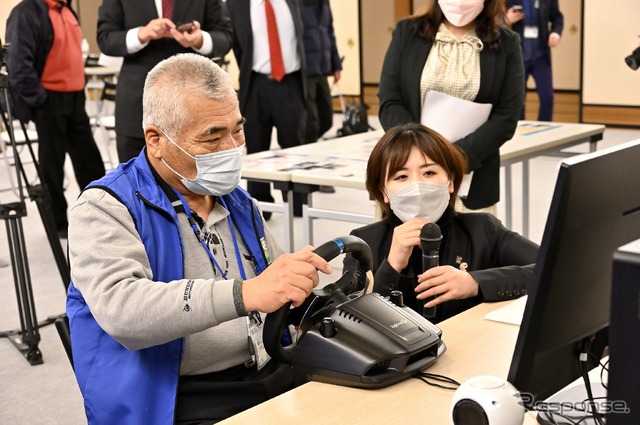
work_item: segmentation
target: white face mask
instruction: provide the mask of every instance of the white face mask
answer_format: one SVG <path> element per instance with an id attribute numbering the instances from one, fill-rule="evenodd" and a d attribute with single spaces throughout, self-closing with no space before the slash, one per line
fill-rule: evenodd
<path id="1" fill-rule="evenodd" d="M 163 163 L 174 173 L 181 178 L 182 184 L 190 191 L 197 194 L 204 195 L 223 196 L 228 194 L 236 188 L 240 182 L 242 166 L 242 157 L 244 145 L 230 149 L 209 154 L 192 156 L 176 143 L 165 132 L 161 130 L 168 140 L 176 146 L 184 153 L 196 161 L 197 176 L 193 179 L 187 179 L 177 172 L 162 159 Z"/>
<path id="2" fill-rule="evenodd" d="M 391 195 L 387 195 L 390 203 L 390 207 L 396 216 L 403 222 L 416 218 L 422 218 L 434 223 L 439 220 L 449 204 L 450 194 L 448 190 L 450 184 L 440 185 L 424 182 L 414 182 Z"/>
<path id="3" fill-rule="evenodd" d="M 463 27 L 470 23 L 480 14 L 484 7 L 484 0 L 438 0 L 441 9 L 447 20 L 453 25 L 457 27 Z"/>

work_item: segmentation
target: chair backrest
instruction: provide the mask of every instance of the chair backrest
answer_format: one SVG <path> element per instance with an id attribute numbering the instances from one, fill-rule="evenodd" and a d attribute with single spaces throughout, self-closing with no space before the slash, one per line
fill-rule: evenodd
<path id="1" fill-rule="evenodd" d="M 67 315 L 63 314 L 56 319 L 54 323 L 62 343 L 71 365 L 73 369 L 74 367 L 72 352 L 71 339 L 69 321 Z"/>
<path id="2" fill-rule="evenodd" d="M 211 60 L 219 66 L 225 71 L 228 71 L 228 68 L 230 64 L 230 61 L 227 60 L 223 57 L 215 57 Z"/>
<path id="3" fill-rule="evenodd" d="M 94 67 L 101 66 L 99 63 L 99 55 L 93 54 L 88 54 L 86 58 L 85 59 L 85 67 Z"/>
<path id="4" fill-rule="evenodd" d="M 16 145 L 24 145 L 28 143 L 38 143 L 38 136 L 36 131 L 32 125 L 25 125 L 26 133 L 23 130 L 20 121 L 16 119 L 14 119 L 12 124 L 13 128 L 13 134 L 15 138 Z M 0 131 L 0 139 L 3 147 L 5 145 L 10 145 L 11 140 L 9 132 L 2 125 L 2 131 Z"/>
<path id="5" fill-rule="evenodd" d="M 104 85 L 102 90 L 101 99 L 103 101 L 115 101 L 116 97 L 116 83 L 112 81 L 105 79 L 104 81 Z"/>

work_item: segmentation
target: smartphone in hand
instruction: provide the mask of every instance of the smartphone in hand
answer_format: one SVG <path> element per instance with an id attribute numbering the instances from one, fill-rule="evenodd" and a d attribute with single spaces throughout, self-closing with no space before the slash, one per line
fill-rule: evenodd
<path id="1" fill-rule="evenodd" d="M 514 12 L 523 13 L 523 6 L 521 5 L 515 5 L 511 7 Z"/>
<path id="2" fill-rule="evenodd" d="M 176 24 L 176 30 L 182 32 L 190 32 L 194 25 L 195 25 L 195 21 L 188 21 L 186 22 L 181 22 Z"/>

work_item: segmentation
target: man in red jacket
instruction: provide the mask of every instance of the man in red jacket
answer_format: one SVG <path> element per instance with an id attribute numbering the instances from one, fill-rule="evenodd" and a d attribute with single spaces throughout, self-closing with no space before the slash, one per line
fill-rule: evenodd
<path id="1" fill-rule="evenodd" d="M 58 233 L 61 238 L 67 238 L 67 204 L 64 194 L 64 164 L 66 153 L 70 156 L 77 182 L 81 189 L 105 174 L 105 168 L 98 148 L 93 137 L 85 106 L 85 79 L 81 45 L 82 33 L 75 13 L 65 0 L 23 0 L 11 12 L 7 22 L 7 42 L 12 46 L 8 49 L 7 68 L 10 82 L 18 98 L 20 118 L 25 122 L 34 121 L 38 134 L 38 155 L 44 184 L 50 193 L 51 207 Z"/>

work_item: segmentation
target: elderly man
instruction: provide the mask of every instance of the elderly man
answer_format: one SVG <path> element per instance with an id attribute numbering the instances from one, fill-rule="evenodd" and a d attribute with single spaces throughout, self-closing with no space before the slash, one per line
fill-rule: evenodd
<path id="1" fill-rule="evenodd" d="M 72 280 L 67 301 L 76 376 L 85 400 L 88 423 L 135 424 L 211 423 L 234 414 L 291 388 L 289 371 L 270 362 L 262 344 L 260 313 L 272 312 L 290 301 L 299 306 L 318 283 L 318 270 L 331 274 L 330 265 L 308 248 L 292 254 L 282 254 L 249 193 L 238 187 L 244 143 L 243 121 L 230 77 L 210 60 L 196 54 L 180 54 L 159 63 L 146 78 L 143 101 L 143 123 L 146 147 L 139 156 L 93 184 L 82 193 L 70 214 L 69 249 Z"/>

